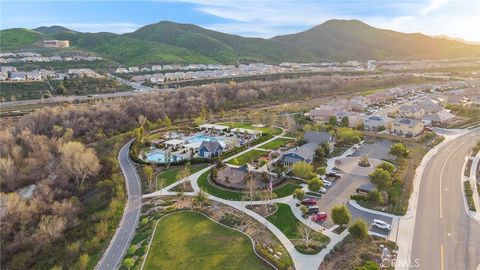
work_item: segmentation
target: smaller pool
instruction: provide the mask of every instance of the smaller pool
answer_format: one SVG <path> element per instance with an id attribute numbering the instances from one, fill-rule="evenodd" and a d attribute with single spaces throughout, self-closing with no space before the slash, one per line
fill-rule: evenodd
<path id="1" fill-rule="evenodd" d="M 166 154 L 164 150 L 156 149 L 147 153 L 146 156 L 147 156 L 146 161 L 158 163 L 166 163 Z M 170 162 L 176 162 L 182 160 L 183 158 L 179 156 L 173 155 L 175 154 L 170 154 L 171 158 Z"/>

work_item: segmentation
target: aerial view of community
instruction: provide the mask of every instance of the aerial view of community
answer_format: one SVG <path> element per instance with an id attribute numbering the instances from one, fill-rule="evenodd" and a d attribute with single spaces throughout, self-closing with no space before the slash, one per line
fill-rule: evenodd
<path id="1" fill-rule="evenodd" d="M 0 269 L 93 270 L 268 270 L 480 270 L 480 0 L 367 0 L 311 1 L 232 0 L 82 1 L 0 0 Z"/>

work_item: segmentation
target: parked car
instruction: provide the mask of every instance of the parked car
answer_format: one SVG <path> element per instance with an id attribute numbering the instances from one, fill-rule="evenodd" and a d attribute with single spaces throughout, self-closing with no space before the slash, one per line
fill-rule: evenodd
<path id="1" fill-rule="evenodd" d="M 372 223 L 372 227 L 373 226 L 380 229 L 386 230 L 390 230 L 391 228 L 390 224 L 387 223 L 381 220 L 375 219 L 374 219 Z"/>
<path id="2" fill-rule="evenodd" d="M 334 172 L 329 172 L 331 173 L 327 173 L 326 176 L 329 177 L 340 178 L 340 175 L 339 175 Z"/>
<path id="3" fill-rule="evenodd" d="M 318 206 L 309 206 L 308 208 L 307 215 L 315 214 L 319 213 L 319 209 Z"/>
<path id="4" fill-rule="evenodd" d="M 330 187 L 331 185 L 332 187 L 332 182 L 331 182 L 327 180 L 323 180 L 324 186 Z"/>
<path id="5" fill-rule="evenodd" d="M 321 222 L 326 220 L 328 216 L 327 215 L 325 212 L 321 212 L 312 216 L 311 220 L 315 222 Z"/>
<path id="6" fill-rule="evenodd" d="M 319 191 L 319 192 L 324 194 L 325 193 L 328 191 L 324 188 L 322 186 Z"/>
<path id="7" fill-rule="evenodd" d="M 302 206 L 303 205 L 316 205 L 317 201 L 316 199 L 312 198 L 307 198 L 301 201 Z"/>

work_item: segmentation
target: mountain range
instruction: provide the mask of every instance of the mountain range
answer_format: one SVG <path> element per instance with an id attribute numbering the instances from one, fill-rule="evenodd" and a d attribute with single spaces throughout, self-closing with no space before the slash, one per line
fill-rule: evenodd
<path id="1" fill-rule="evenodd" d="M 95 33 L 77 32 L 61 26 L 38 27 L 34 29 L 14 28 L 0 31 L 0 48 L 2 52 L 16 50 L 34 49 L 40 47 L 44 39 L 69 39 L 72 48 L 96 54 L 125 65 L 154 63 L 221 63 L 232 64 L 242 62 L 264 62 L 268 63 L 334 61 L 380 59 L 404 60 L 411 59 L 435 59 L 480 56 L 480 45 L 467 43 L 449 38 L 433 37 L 418 33 L 409 34 L 372 27 L 358 20 L 330 20 L 305 31 L 293 34 L 277 36 L 269 39 L 244 37 L 206 29 L 192 24 L 182 24 L 165 21 L 144 26 L 131 33 L 119 34 L 105 32 Z"/>

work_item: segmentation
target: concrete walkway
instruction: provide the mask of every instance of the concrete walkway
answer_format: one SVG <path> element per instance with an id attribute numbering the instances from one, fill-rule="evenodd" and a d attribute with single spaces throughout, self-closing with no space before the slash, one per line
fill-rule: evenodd
<path id="1" fill-rule="evenodd" d="M 336 244 L 342 240 L 348 234 L 348 230 L 344 230 L 340 235 L 332 232 L 337 227 L 334 226 L 328 230 L 318 224 L 313 222 L 309 219 L 304 219 L 301 214 L 299 209 L 296 205 L 297 201 L 292 195 L 285 197 L 264 201 L 232 201 L 217 197 L 210 194 L 208 199 L 222 203 L 239 210 L 248 215 L 267 227 L 280 241 L 289 253 L 297 270 L 305 270 L 318 269 L 324 258 Z M 330 243 L 320 253 L 313 255 L 309 255 L 303 254 L 297 251 L 292 243 L 283 233 L 283 232 L 265 218 L 258 214 L 246 208 L 247 205 L 254 205 L 271 204 L 274 203 L 283 203 L 289 205 L 292 211 L 299 221 L 313 229 L 322 232 L 331 239 Z M 198 184 L 198 178 L 205 172 L 211 169 L 212 165 L 193 174 L 187 178 L 176 182 L 162 189 L 149 194 L 144 195 L 143 198 L 149 198 L 164 195 L 177 195 L 177 192 L 172 192 L 167 190 L 186 181 L 190 181 L 194 192 L 186 192 L 184 195 L 192 196 L 201 190 Z M 286 132 L 282 128 L 282 134 L 275 136 L 271 139 L 252 147 L 224 160 L 224 162 L 235 158 L 253 149 L 259 148 L 263 145 L 280 137 Z M 306 184 L 303 189 L 307 189 Z"/>

